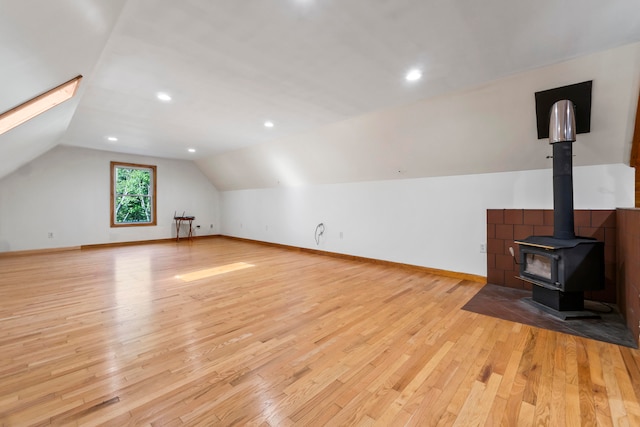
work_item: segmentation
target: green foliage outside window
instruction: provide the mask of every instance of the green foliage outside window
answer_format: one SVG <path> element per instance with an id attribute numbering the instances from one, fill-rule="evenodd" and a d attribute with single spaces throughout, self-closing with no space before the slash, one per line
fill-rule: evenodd
<path id="1" fill-rule="evenodd" d="M 137 224 L 142 225 L 155 223 L 154 218 L 154 175 L 155 167 L 148 167 L 133 165 L 118 165 L 112 164 L 113 181 L 112 220 L 114 225 L 123 224 Z"/>

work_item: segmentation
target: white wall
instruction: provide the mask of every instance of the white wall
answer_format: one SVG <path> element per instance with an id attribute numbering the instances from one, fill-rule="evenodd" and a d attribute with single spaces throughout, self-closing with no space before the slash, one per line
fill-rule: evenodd
<path id="1" fill-rule="evenodd" d="M 591 133 L 580 134 L 574 146 L 574 201 L 577 209 L 609 209 L 634 205 L 634 170 L 625 165 L 630 151 L 640 79 L 640 42 L 518 74 L 472 89 L 350 119 L 308 133 L 196 161 L 200 167 L 221 192 L 223 234 L 466 273 L 486 275 L 486 255 L 480 252 L 480 244 L 486 242 L 486 208 L 552 208 L 551 147 L 546 140 L 537 140 L 534 92 L 593 79 Z M 326 224 L 326 233 L 318 247 L 314 240 L 314 229 L 319 222 Z"/>
<path id="2" fill-rule="evenodd" d="M 538 209 L 553 208 L 552 170 L 540 170 L 414 179 L 267 189 L 242 190 L 221 192 L 222 216 L 222 234 L 302 247 L 486 276 L 486 254 L 480 252 L 480 244 L 486 242 L 486 208 L 517 208 Z M 607 209 L 633 206 L 634 170 L 622 164 L 577 167 L 574 168 L 574 203 L 576 209 Z M 314 230 L 321 221 L 327 228 L 318 246 L 315 241 Z"/>
<path id="3" fill-rule="evenodd" d="M 198 224 L 202 227 L 196 231 L 196 235 L 218 234 L 220 229 L 219 193 L 193 162 L 136 156 L 95 150 L 58 146 L 32 161 L 0 180 L 0 252 L 65 247 L 93 244 L 161 239 L 175 236 L 173 217 L 175 210 L 197 216 L 194 225 Z M 110 165 L 112 161 L 157 165 L 157 226 L 110 228 Z M 48 232 L 53 232 L 53 239 L 48 238 Z"/>

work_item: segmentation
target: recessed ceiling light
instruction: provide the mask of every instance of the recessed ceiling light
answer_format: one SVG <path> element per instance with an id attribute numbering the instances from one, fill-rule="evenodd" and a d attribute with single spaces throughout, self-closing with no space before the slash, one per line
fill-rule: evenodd
<path id="1" fill-rule="evenodd" d="M 164 92 L 158 92 L 156 95 L 158 99 L 162 101 L 167 102 L 172 100 L 172 97 L 168 94 Z"/>
<path id="2" fill-rule="evenodd" d="M 265 121 L 264 124 L 264 126 L 268 128 L 272 128 L 274 127 L 274 123 L 270 121 Z"/>
<path id="3" fill-rule="evenodd" d="M 188 152 L 193 153 L 197 152 L 196 151 L 194 148 L 190 148 L 189 147 Z"/>
<path id="4" fill-rule="evenodd" d="M 118 138 L 113 136 L 108 136 L 107 139 L 109 141 L 114 142 L 118 141 Z"/>
<path id="5" fill-rule="evenodd" d="M 412 69 L 406 74 L 405 79 L 408 81 L 415 81 L 419 80 L 422 76 L 422 72 L 420 70 L 416 69 Z"/>

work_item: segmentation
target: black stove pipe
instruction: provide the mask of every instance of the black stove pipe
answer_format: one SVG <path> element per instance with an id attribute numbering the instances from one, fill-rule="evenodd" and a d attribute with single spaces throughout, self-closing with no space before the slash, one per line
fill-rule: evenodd
<path id="1" fill-rule="evenodd" d="M 575 116 L 573 104 L 570 100 L 563 100 L 556 103 L 551 107 L 549 141 L 553 146 L 553 184 L 554 206 L 554 232 L 553 237 L 559 239 L 575 239 L 573 195 L 572 164 L 572 143 L 576 140 L 575 133 Z"/>

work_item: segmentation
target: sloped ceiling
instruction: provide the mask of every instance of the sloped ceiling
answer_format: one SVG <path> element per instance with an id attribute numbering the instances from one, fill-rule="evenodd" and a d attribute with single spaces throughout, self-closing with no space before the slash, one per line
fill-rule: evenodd
<path id="1" fill-rule="evenodd" d="M 1 1 L 0 22 L 0 113 L 80 73 L 86 76 L 76 98 L 0 136 L 0 178 L 55 145 L 60 144 L 136 154 L 194 160 L 221 190 L 269 185 L 267 177 L 256 183 L 242 179 L 242 166 L 259 168 L 261 146 L 293 139 L 299 135 L 322 134 L 344 122 L 468 88 L 520 72 L 640 40 L 637 0 L 586 0 L 519 2 L 506 0 L 474 1 L 374 0 L 72 0 L 51 2 L 46 0 Z M 411 83 L 404 81 L 405 72 L 415 67 L 424 71 L 423 80 Z M 235 153 L 246 153 L 226 172 L 220 163 Z M 383 179 L 383 175 L 372 169 L 365 174 L 344 179 Z M 330 153 L 319 153 L 320 157 L 340 158 L 340 150 L 332 145 Z M 173 96 L 171 102 L 160 102 L 155 96 L 160 90 Z M 268 119 L 276 125 L 269 130 L 262 125 Z M 310 165 L 283 165 L 295 169 Z M 109 135 L 119 138 L 116 142 L 106 140 Z M 398 147 L 388 147 L 389 155 Z"/>

